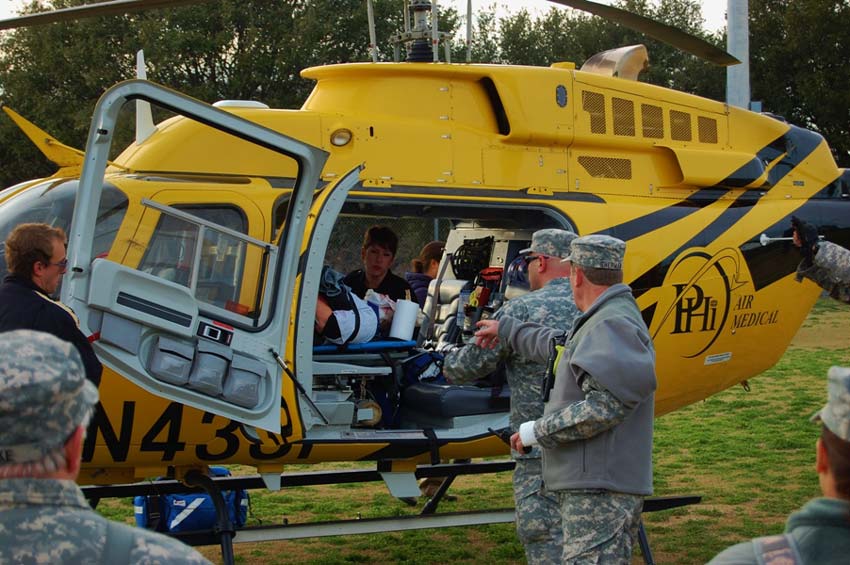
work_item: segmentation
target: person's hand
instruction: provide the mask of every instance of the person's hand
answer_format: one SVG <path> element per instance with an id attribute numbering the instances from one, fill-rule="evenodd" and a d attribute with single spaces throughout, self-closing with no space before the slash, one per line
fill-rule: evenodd
<path id="1" fill-rule="evenodd" d="M 793 239 L 794 245 L 799 246 L 803 257 L 803 263 L 804 267 L 810 267 L 813 263 L 813 257 L 819 240 L 816 226 L 802 220 L 796 216 L 792 216 L 791 221 L 793 232 Z"/>
<path id="2" fill-rule="evenodd" d="M 510 444 L 512 449 L 519 453 L 523 453 L 527 451 L 521 440 L 518 432 L 515 433 L 510 436 Z"/>
<path id="3" fill-rule="evenodd" d="M 486 348 L 493 349 L 499 341 L 498 333 L 499 321 L 490 319 L 492 320 L 481 320 L 476 323 L 478 330 L 474 333 L 476 345 L 482 348 Z"/>

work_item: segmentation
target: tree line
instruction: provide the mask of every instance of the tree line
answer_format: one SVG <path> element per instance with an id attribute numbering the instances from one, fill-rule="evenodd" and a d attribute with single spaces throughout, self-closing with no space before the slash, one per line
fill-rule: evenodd
<path id="1" fill-rule="evenodd" d="M 313 85 L 298 74 L 309 66 L 370 60 L 365 0 L 220 0 L 195 5 L 45 25 L 0 33 L 0 99 L 68 145 L 83 148 L 95 102 L 107 87 L 135 75 L 135 51 L 144 48 L 150 79 L 209 102 L 224 99 L 254 99 L 278 108 L 299 108 Z M 850 73 L 850 58 L 843 56 L 843 39 L 850 36 L 850 2 L 831 0 L 750 0 L 752 98 L 763 101 L 764 109 L 825 135 L 840 165 L 850 166 L 850 92 L 845 85 Z M 649 50 L 651 67 L 641 80 L 719 100 L 725 99 L 725 70 L 604 19 L 554 6 L 538 15 L 523 11 L 500 16 L 493 5 L 479 5 L 473 21 L 472 62 L 538 65 L 570 60 L 579 65 L 598 51 L 643 42 Z M 52 173 L 54 169 L 5 116 L 0 116 L 0 187 Z M 702 32 L 702 15 L 697 0 L 622 0 L 616 5 L 688 31 L 720 46 L 725 45 L 725 33 Z M 392 48 L 385 39 L 402 28 L 402 0 L 373 0 L 380 59 L 392 60 Z M 441 11 L 440 29 L 453 34 L 453 61 L 465 61 L 464 18 L 452 8 Z M 80 5 L 91 0 L 33 0 L 26 11 Z M 130 121 L 117 134 L 116 147 L 126 146 L 133 137 Z"/>

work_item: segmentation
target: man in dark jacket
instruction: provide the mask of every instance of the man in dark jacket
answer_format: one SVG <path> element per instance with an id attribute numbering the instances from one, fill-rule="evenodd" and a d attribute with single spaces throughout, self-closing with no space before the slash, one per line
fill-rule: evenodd
<path id="1" fill-rule="evenodd" d="M 79 321 L 72 310 L 50 297 L 58 290 L 67 267 L 66 246 L 66 237 L 63 229 L 45 224 L 30 223 L 17 226 L 9 235 L 5 242 L 5 256 L 9 271 L 0 288 L 0 332 L 22 329 L 28 329 L 46 332 L 71 343 L 77 348 L 83 361 L 87 378 L 98 386 L 103 368 L 85 335 L 79 330 Z"/>

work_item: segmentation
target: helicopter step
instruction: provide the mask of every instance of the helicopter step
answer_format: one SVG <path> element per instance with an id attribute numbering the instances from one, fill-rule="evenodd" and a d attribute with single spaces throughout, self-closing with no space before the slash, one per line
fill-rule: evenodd
<path id="1" fill-rule="evenodd" d="M 513 460 L 470 462 L 418 466 L 414 473 L 416 478 L 446 477 L 436 496 L 428 503 L 420 514 L 399 517 L 339 520 L 301 524 L 286 524 L 237 528 L 231 542 L 231 528 L 226 525 L 222 529 L 223 517 L 215 529 L 168 534 L 192 546 L 221 545 L 225 563 L 232 563 L 232 543 L 251 543 L 343 535 L 366 534 L 448 527 L 508 523 L 515 521 L 514 509 L 506 508 L 464 512 L 436 513 L 436 504 L 457 476 L 513 471 L 514 466 Z M 176 480 L 153 481 L 131 484 L 81 487 L 93 508 L 102 498 L 124 498 L 138 495 L 167 494 L 206 491 L 214 498 L 229 490 L 266 488 L 263 477 L 255 476 L 209 478 L 209 484 L 193 481 L 194 487 Z M 379 463 L 376 469 L 362 469 L 280 474 L 281 487 L 310 486 L 362 482 L 376 482 L 384 480 L 382 473 L 383 464 Z M 644 513 L 667 510 L 701 502 L 701 496 L 685 495 L 646 498 L 643 509 Z M 641 521 L 638 540 L 646 565 L 652 565 L 654 561 L 644 526 Z M 220 511 L 226 513 L 221 504 Z"/>

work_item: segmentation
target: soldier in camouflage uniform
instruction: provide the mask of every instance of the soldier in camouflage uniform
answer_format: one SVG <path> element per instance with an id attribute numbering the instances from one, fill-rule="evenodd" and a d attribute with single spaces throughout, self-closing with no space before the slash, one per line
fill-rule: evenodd
<path id="1" fill-rule="evenodd" d="M 803 259 L 798 267 L 796 276 L 798 281 L 807 278 L 813 281 L 826 291 L 832 298 L 850 304 L 850 251 L 836 244 L 825 241 L 819 241 L 816 227 L 793 216 L 792 221 L 794 244 L 800 248 Z"/>
<path id="2" fill-rule="evenodd" d="M 209 563 L 202 555 L 178 541 L 156 533 L 109 521 L 92 510 L 75 481 L 79 472 L 86 425 L 98 400 L 97 388 L 86 378 L 80 355 L 74 346 L 49 334 L 27 330 L 0 333 L 0 563 Z"/>
<path id="3" fill-rule="evenodd" d="M 572 232 L 556 229 L 543 229 L 533 234 L 531 247 L 521 251 L 528 266 L 528 274 L 531 292 L 508 301 L 496 314 L 495 319 L 507 315 L 521 321 L 531 321 L 568 331 L 580 313 L 574 303 L 569 283 L 569 265 L 560 261 L 568 255 L 570 242 L 577 236 Z M 559 507 L 556 495 L 542 491 L 542 469 L 539 448 L 534 447 L 530 453 L 512 452 L 516 465 L 513 477 L 518 537 L 524 545 L 528 564 L 558 563 L 563 549 L 563 541 Z M 512 430 L 516 430 L 522 422 L 540 417 L 543 412 L 542 387 L 546 371 L 546 365 L 522 358 L 507 346 L 486 350 L 471 344 L 448 353 L 444 360 L 443 372 L 455 383 L 462 383 L 486 376 L 495 370 L 500 361 L 505 363 L 506 378 L 511 390 L 511 406 L 510 421 Z"/>
<path id="4" fill-rule="evenodd" d="M 576 304 L 583 313 L 575 322 L 560 353 L 553 343 L 562 332 L 531 323 L 523 323 L 506 316 L 497 321 L 483 321 L 477 334 L 480 344 L 486 346 L 496 337 L 523 356 L 540 361 L 550 359 L 554 369 L 543 388 L 546 401 L 543 418 L 523 423 L 510 440 L 515 451 L 538 444 L 543 447 L 543 471 L 545 488 L 559 495 L 565 542 L 562 563 L 630 563 L 633 545 L 639 528 L 643 497 L 652 493 L 652 442 L 655 387 L 655 356 L 652 341 L 629 287 L 621 282 L 625 243 L 609 236 L 593 235 L 573 239 L 568 260 L 571 264 L 570 282 Z"/>
<path id="5" fill-rule="evenodd" d="M 812 419 L 822 424 L 821 434 L 816 447 L 816 467 L 823 496 L 811 500 L 788 518 L 784 534 L 768 536 L 740 543 L 724 550 L 711 561 L 709 565 L 777 565 L 804 564 L 833 565 L 846 564 L 850 558 L 850 368 L 832 367 L 828 374 L 828 402 Z"/>

